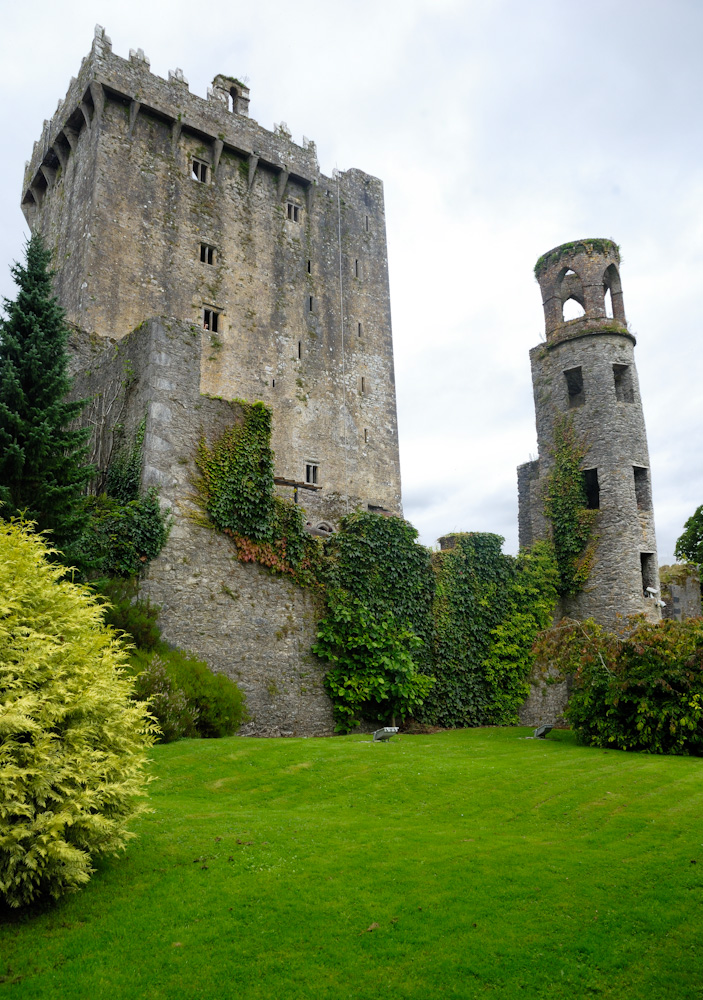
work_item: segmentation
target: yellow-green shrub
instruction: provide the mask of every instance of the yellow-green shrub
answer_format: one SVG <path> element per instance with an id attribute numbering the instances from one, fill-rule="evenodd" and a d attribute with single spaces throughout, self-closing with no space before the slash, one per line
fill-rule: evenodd
<path id="1" fill-rule="evenodd" d="M 127 655 L 111 630 L 102 625 L 103 610 L 89 590 L 61 579 L 64 569 L 48 563 L 46 542 L 27 526 L 0 521 L 0 893 L 11 906 L 21 906 L 47 894 L 56 897 L 89 881 L 92 856 L 118 851 L 132 834 L 126 830 L 127 821 L 144 810 L 146 756 L 156 728 L 143 703 L 131 701 L 132 681 L 123 671 Z"/>

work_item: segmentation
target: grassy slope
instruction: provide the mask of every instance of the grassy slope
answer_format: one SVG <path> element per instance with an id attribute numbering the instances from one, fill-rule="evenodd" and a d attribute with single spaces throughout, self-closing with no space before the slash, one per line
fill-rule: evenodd
<path id="1" fill-rule="evenodd" d="M 701 759 L 652 757 L 579 748 L 569 733 L 552 733 L 547 741 L 524 741 L 527 730 L 488 729 L 396 738 L 388 745 L 374 745 L 361 736 L 327 739 L 185 741 L 155 749 L 154 814 L 142 820 L 126 855 L 103 862 L 87 889 L 30 918 L 7 918 L 0 930 L 0 973 L 8 974 L 0 993 L 17 1000 L 121 999 L 216 1000 L 334 1000 L 465 998 L 675 998 L 703 997 L 703 848 Z"/>

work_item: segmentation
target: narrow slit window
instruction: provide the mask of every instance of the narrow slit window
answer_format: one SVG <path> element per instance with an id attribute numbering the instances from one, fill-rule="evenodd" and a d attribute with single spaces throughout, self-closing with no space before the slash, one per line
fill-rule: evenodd
<path id="1" fill-rule="evenodd" d="M 633 467 L 636 502 L 638 509 L 643 511 L 652 509 L 651 491 L 649 477 L 649 470 L 645 467 L 637 467 Z"/>
<path id="2" fill-rule="evenodd" d="M 567 388 L 569 409 L 583 405 L 585 398 L 583 383 L 583 375 L 581 366 L 564 371 Z"/>
<path id="3" fill-rule="evenodd" d="M 362 324 L 361 322 L 358 322 L 357 327 L 357 334 L 359 338 L 361 338 L 363 333 Z"/>
<path id="4" fill-rule="evenodd" d="M 204 329 L 214 333 L 220 332 L 221 326 L 221 313 L 216 309 L 205 307 L 203 310 L 203 327 Z"/>
<path id="5" fill-rule="evenodd" d="M 365 229 L 368 233 L 369 229 L 369 218 L 367 214 L 365 217 Z"/>
<path id="6" fill-rule="evenodd" d="M 366 386 L 365 377 L 361 375 L 360 386 L 360 390 L 362 394 L 364 394 L 366 390 Z"/>
<path id="7" fill-rule="evenodd" d="M 311 274 L 311 261 L 309 258 L 307 261 L 307 273 Z"/>
<path id="8" fill-rule="evenodd" d="M 305 465 L 305 483 L 311 485 L 318 485 L 319 467 L 317 464 L 309 463 Z"/>
<path id="9" fill-rule="evenodd" d="M 600 507 L 600 492 L 597 469 L 588 469 L 583 472 L 587 508 L 591 510 L 598 510 Z"/>
<path id="10" fill-rule="evenodd" d="M 314 302 L 313 296 L 309 296 L 308 299 L 308 310 L 309 312 L 313 312 Z"/>
<path id="11" fill-rule="evenodd" d="M 215 248 L 202 242 L 200 245 L 200 261 L 209 265 L 214 265 L 216 261 L 216 252 Z"/>
<path id="12" fill-rule="evenodd" d="M 195 158 L 193 158 L 191 162 L 191 178 L 201 183 L 208 183 L 208 178 L 209 166 L 205 161 Z"/>
<path id="13" fill-rule="evenodd" d="M 366 428 L 364 428 L 364 442 L 367 443 L 368 443 L 368 429 Z"/>
<path id="14" fill-rule="evenodd" d="M 272 388 L 275 388 L 276 382 L 275 378 L 272 378 Z"/>
<path id="15" fill-rule="evenodd" d="M 358 259 L 356 259 L 355 262 L 354 267 L 355 273 L 355 277 L 358 278 L 361 276 L 361 272 L 360 263 Z"/>
<path id="16" fill-rule="evenodd" d="M 299 222 L 299 213 L 300 211 L 298 206 L 291 202 L 287 202 L 287 217 L 289 221 L 295 222 Z"/>
<path id="17" fill-rule="evenodd" d="M 298 359 L 300 360 L 302 357 L 302 343 L 299 339 L 297 346 Z"/>
<path id="18" fill-rule="evenodd" d="M 631 366 L 623 364 L 613 364 L 613 371 L 616 400 L 620 402 L 630 403 L 634 402 L 634 392 L 632 378 Z"/>
<path id="19" fill-rule="evenodd" d="M 642 583 L 642 587 L 644 596 L 651 599 L 655 597 L 657 593 L 656 586 L 656 570 L 654 553 L 640 552 Z"/>

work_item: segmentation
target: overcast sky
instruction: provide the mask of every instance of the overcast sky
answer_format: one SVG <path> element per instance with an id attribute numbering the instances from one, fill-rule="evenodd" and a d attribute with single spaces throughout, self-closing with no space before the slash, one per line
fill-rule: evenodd
<path id="1" fill-rule="evenodd" d="M 63 4 L 36 0 L 31 6 L 0 0 L 0 127 L 4 138 L 0 217 L 0 294 L 15 294 L 7 266 L 21 255 L 26 228 L 19 207 L 25 159 L 90 48 L 95 21 L 104 25 L 119 56 L 141 46 L 159 76 L 182 67 L 192 91 L 202 96 L 217 72 L 249 78 L 252 117 L 266 128 L 285 120 L 298 143 L 304 135 L 316 141 L 322 172 L 357 167 L 382 178 L 385 188 L 405 516 L 417 526 L 425 544 L 452 530 L 494 531 L 506 537 L 506 551 L 517 551 L 516 465 L 537 454 L 528 350 L 541 340 L 544 323 L 539 290 L 531 272 L 540 253 L 579 237 L 611 237 L 622 246 L 622 278 L 627 318 L 638 339 L 636 355 L 648 431 L 660 562 L 669 562 L 685 520 L 703 501 L 703 450 L 700 385 L 703 368 L 703 144 L 701 139 L 703 4 L 698 0 L 463 0 L 359 0 L 224 2 L 66 0 Z"/>

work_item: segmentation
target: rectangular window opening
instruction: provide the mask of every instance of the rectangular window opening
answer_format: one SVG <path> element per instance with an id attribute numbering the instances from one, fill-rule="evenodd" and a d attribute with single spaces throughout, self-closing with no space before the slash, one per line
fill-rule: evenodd
<path id="1" fill-rule="evenodd" d="M 299 361 L 302 357 L 302 341 L 299 340 L 297 345 L 298 357 Z"/>
<path id="2" fill-rule="evenodd" d="M 640 555 L 642 582 L 643 595 L 648 598 L 652 598 L 656 596 L 656 570 L 654 553 L 641 552 Z"/>
<path id="3" fill-rule="evenodd" d="M 272 378 L 272 388 L 275 388 L 276 381 L 275 378 Z"/>
<path id="4" fill-rule="evenodd" d="M 564 371 L 566 381 L 568 394 L 568 401 L 569 409 L 583 405 L 585 398 L 583 384 L 583 376 L 581 367 L 578 367 Z"/>
<path id="5" fill-rule="evenodd" d="M 206 162 L 196 158 L 193 158 L 191 162 L 191 178 L 202 183 L 207 183 L 208 177 L 208 165 Z"/>
<path id="6" fill-rule="evenodd" d="M 310 463 L 305 466 L 306 473 L 305 474 L 305 483 L 311 485 L 317 485 L 318 483 L 319 465 Z"/>
<path id="7" fill-rule="evenodd" d="M 311 271 L 311 261 L 309 258 L 307 261 L 307 271 L 310 275 Z"/>
<path id="8" fill-rule="evenodd" d="M 357 328 L 357 333 L 359 338 L 363 337 L 362 336 L 362 323 L 358 321 Z"/>
<path id="9" fill-rule="evenodd" d="M 369 218 L 368 216 L 369 215 L 365 216 L 365 229 L 368 233 L 369 229 Z"/>
<path id="10" fill-rule="evenodd" d="M 209 265 L 214 265 L 216 261 L 216 252 L 215 248 L 202 242 L 200 245 L 200 261 Z"/>
<path id="11" fill-rule="evenodd" d="M 217 310 L 207 307 L 203 308 L 203 327 L 204 329 L 214 333 L 220 332 L 220 319 L 221 313 Z"/>
<path id="12" fill-rule="evenodd" d="M 355 260 L 355 277 L 358 278 L 360 277 L 360 264 L 359 259 Z"/>
<path id="13" fill-rule="evenodd" d="M 313 312 L 313 308 L 314 304 L 313 296 L 309 296 L 308 299 L 308 310 L 309 312 Z"/>
<path id="14" fill-rule="evenodd" d="M 368 443 L 368 430 L 366 427 L 364 430 L 364 442 L 367 443 Z"/>
<path id="15" fill-rule="evenodd" d="M 649 479 L 649 470 L 645 467 L 639 467 L 633 466 L 634 481 L 637 506 L 638 510 L 651 510 L 652 506 L 651 491 Z"/>
<path id="16" fill-rule="evenodd" d="M 366 389 L 365 377 L 361 376 L 360 390 L 362 394 L 365 393 Z"/>
<path id="17" fill-rule="evenodd" d="M 634 403 L 634 392 L 632 378 L 631 366 L 623 364 L 613 364 L 613 372 L 616 398 L 617 402 Z"/>
<path id="18" fill-rule="evenodd" d="M 299 219 L 299 207 L 291 202 L 287 202 L 287 216 L 288 220 L 298 223 Z"/>
<path id="19" fill-rule="evenodd" d="M 586 493 L 587 508 L 591 510 L 598 510 L 600 507 L 600 493 L 597 469 L 588 469 L 583 471 L 585 493 Z"/>

